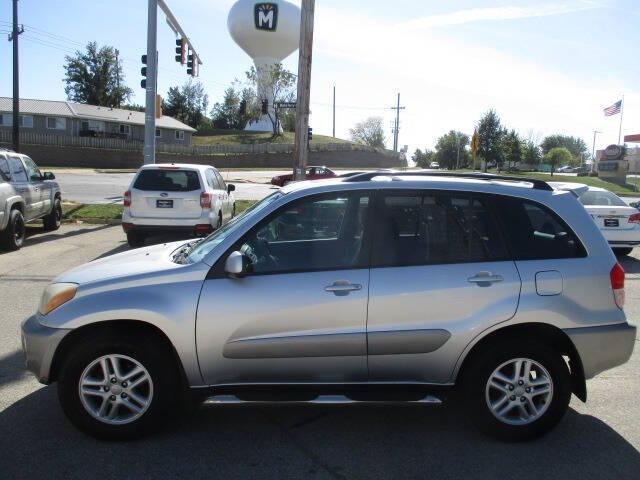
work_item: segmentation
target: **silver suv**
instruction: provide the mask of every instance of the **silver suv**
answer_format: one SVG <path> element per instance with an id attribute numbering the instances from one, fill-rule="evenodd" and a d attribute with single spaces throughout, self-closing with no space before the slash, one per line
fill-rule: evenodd
<path id="1" fill-rule="evenodd" d="M 442 175 L 432 172 L 404 174 L 378 172 L 332 180 L 291 185 L 271 195 L 205 239 L 140 249 L 95 261 L 60 276 L 44 292 L 38 312 L 22 324 L 22 340 L 28 366 L 42 383 L 58 382 L 59 399 L 67 416 L 78 428 L 101 438 L 129 438 L 150 430 L 174 408 L 184 392 L 216 402 L 288 401 L 339 402 L 400 400 L 430 404 L 457 397 L 483 430 L 504 439 L 525 439 L 541 435 L 558 423 L 567 409 L 572 393 L 586 402 L 586 380 L 631 358 L 637 329 L 627 323 L 624 311 L 624 272 L 594 222 L 572 192 L 555 190 L 542 181 L 478 175 Z"/>
<path id="2" fill-rule="evenodd" d="M 45 230 L 49 231 L 58 229 L 62 218 L 61 195 L 60 186 L 54 181 L 55 177 L 51 172 L 42 173 L 32 159 L 25 155 L 8 150 L 0 149 L 0 246 L 9 250 L 17 250 L 22 247 L 25 235 L 25 223 L 42 218 Z"/>

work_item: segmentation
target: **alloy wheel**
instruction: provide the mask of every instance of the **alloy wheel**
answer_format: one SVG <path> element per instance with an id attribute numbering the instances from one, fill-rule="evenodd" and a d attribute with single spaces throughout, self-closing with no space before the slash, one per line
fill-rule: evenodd
<path id="1" fill-rule="evenodd" d="M 547 370 L 539 363 L 532 359 L 516 358 L 503 363 L 495 369 L 488 379 L 485 390 L 485 397 L 487 405 L 494 416 L 500 421 L 507 424 L 519 426 L 533 423 L 543 415 L 549 407 L 553 398 L 553 381 Z"/>
<path id="2" fill-rule="evenodd" d="M 81 401 L 84 408 L 95 419 L 111 425 L 121 425 L 133 422 L 142 416 L 151 405 L 153 397 L 153 382 L 149 373 L 143 365 L 131 357 L 118 354 L 109 354 L 96 359 L 87 366 L 80 377 L 78 388 Z"/>

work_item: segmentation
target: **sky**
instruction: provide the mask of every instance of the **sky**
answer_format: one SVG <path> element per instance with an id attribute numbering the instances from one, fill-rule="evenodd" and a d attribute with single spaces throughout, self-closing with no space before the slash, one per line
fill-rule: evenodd
<path id="1" fill-rule="evenodd" d="M 617 142 L 620 116 L 605 118 L 602 109 L 625 96 L 623 134 L 640 133 L 640 64 L 636 58 L 640 37 L 640 2 L 634 0 L 423 0 L 317 0 L 311 94 L 311 124 L 316 134 L 332 135 L 332 86 L 337 90 L 336 136 L 347 139 L 354 124 L 370 116 L 383 117 L 388 146 L 392 145 L 393 110 L 398 92 L 402 102 L 400 145 L 408 145 L 410 151 L 433 147 L 439 136 L 454 128 L 470 135 L 482 114 L 493 107 L 506 126 L 535 141 L 554 133 L 580 136 L 591 148 L 595 129 L 599 131 L 596 149 Z M 21 22 L 26 30 L 20 37 L 21 98 L 64 100 L 64 58 L 93 40 L 120 50 L 127 83 L 134 91 L 133 103 L 144 104 L 144 91 L 140 87 L 140 55 L 146 52 L 146 0 L 19 0 Z M 238 78 L 242 79 L 253 61 L 232 41 L 227 29 L 227 15 L 234 0 L 166 0 L 195 46 L 203 62 L 199 78 L 208 92 L 211 104 L 221 99 L 225 88 Z M 175 35 L 158 13 L 159 93 L 188 80 L 185 69 L 174 61 Z M 0 97 L 12 95 L 11 42 L 0 41 Z M 11 22 L 11 0 L 0 0 L 0 40 L 5 38 Z M 297 52 L 284 61 L 285 67 L 297 73 Z"/>

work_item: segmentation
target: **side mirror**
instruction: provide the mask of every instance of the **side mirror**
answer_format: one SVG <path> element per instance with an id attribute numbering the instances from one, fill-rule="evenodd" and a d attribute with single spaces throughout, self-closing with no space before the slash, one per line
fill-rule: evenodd
<path id="1" fill-rule="evenodd" d="M 43 175 L 43 179 L 46 180 L 53 180 L 55 179 L 55 175 L 51 172 L 44 172 Z"/>
<path id="2" fill-rule="evenodd" d="M 231 194 L 230 193 L 235 191 L 236 189 L 235 185 L 231 184 L 230 183 L 227 187 L 227 193 Z"/>
<path id="3" fill-rule="evenodd" d="M 38 175 L 39 174 L 34 174 L 30 176 L 30 180 L 35 182 L 40 181 L 44 179 L 44 176 Z"/>
<path id="4" fill-rule="evenodd" d="M 230 254 L 225 263 L 225 272 L 230 276 L 234 278 L 239 278 L 246 274 L 250 272 L 251 268 L 251 262 L 247 256 L 238 251 L 235 251 Z"/>

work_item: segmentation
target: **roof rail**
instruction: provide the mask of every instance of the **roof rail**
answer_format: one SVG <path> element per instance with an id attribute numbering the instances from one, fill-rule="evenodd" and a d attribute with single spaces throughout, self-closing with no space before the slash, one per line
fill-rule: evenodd
<path id="1" fill-rule="evenodd" d="M 459 178 L 492 181 L 492 180 L 523 183 L 531 183 L 534 189 L 548 191 L 555 191 L 546 181 L 524 177 L 498 175 L 483 173 L 454 173 L 423 170 L 418 171 L 400 171 L 396 172 L 382 171 L 362 173 L 345 178 L 343 182 L 353 182 L 368 181 L 380 176 L 396 177 L 419 176 Z"/>

